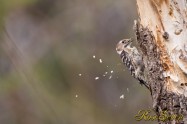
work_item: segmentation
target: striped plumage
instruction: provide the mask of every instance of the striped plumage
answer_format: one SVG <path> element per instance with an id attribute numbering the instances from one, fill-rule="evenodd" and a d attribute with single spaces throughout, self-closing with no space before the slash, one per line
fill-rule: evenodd
<path id="1" fill-rule="evenodd" d="M 131 47 L 132 40 L 130 39 L 124 39 L 122 40 L 117 44 L 116 49 L 117 52 L 120 56 L 122 60 L 122 61 L 124 64 L 128 69 L 133 77 L 139 80 L 140 83 L 145 85 L 147 87 L 149 86 L 145 83 L 143 75 L 144 70 L 144 66 L 143 62 L 142 57 L 136 48 L 137 47 Z"/>
<path id="2" fill-rule="evenodd" d="M 126 57 L 129 56 L 129 53 L 123 50 L 120 56 L 122 60 L 123 64 L 124 63 L 131 73 L 132 76 L 135 77 L 135 64 L 134 66 L 133 61 L 131 57 Z"/>

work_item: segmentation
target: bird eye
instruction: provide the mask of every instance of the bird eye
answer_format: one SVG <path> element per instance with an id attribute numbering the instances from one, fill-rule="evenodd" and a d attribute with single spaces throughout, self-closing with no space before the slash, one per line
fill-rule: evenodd
<path id="1" fill-rule="evenodd" d="M 125 43 L 123 40 L 122 43 Z"/>

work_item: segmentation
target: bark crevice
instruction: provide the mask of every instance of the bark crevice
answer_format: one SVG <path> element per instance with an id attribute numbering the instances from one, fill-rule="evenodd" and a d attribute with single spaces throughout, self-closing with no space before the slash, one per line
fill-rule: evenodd
<path id="1" fill-rule="evenodd" d="M 166 122 L 159 121 L 160 124 L 185 124 L 185 120 L 187 115 L 187 99 L 184 95 L 171 92 L 167 90 L 167 85 L 169 78 L 163 76 L 163 72 L 164 72 L 166 68 L 163 63 L 162 60 L 162 52 L 159 47 L 156 40 L 155 40 L 154 36 L 151 31 L 147 28 L 139 24 L 136 24 L 136 28 L 135 33 L 136 31 L 136 37 L 139 48 L 140 51 L 143 57 L 145 68 L 144 72 L 144 76 L 146 79 L 148 85 L 149 83 L 151 95 L 153 100 L 153 106 L 155 111 L 158 116 L 161 116 L 163 112 L 167 112 L 168 116 L 176 115 L 184 117 L 183 120 L 178 121 L 177 119 L 172 121 L 172 117 L 168 118 Z"/>

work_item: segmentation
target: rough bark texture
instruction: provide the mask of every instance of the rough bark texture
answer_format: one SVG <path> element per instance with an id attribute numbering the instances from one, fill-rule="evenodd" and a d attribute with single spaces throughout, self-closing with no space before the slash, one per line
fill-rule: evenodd
<path id="1" fill-rule="evenodd" d="M 158 116 L 163 112 L 167 110 L 168 114 L 175 115 L 173 114 L 179 115 L 177 116 L 183 115 L 184 119 L 187 114 L 187 98 L 182 94 L 178 94 L 171 92 L 173 91 L 168 91 L 166 85 L 168 80 L 166 76 L 165 78 L 163 75 L 164 70 L 164 66 L 162 62 L 160 57 L 162 53 L 161 52 L 155 42 L 156 42 L 152 33 L 148 28 L 145 28 L 141 26 L 138 26 L 136 33 L 138 44 L 139 45 L 143 55 L 143 58 L 146 70 L 145 69 L 145 74 L 147 81 L 150 86 L 150 89 L 153 101 L 153 106 Z M 169 117 L 167 122 L 164 122 L 160 121 L 160 123 L 165 123 L 169 124 L 171 123 L 182 124 L 185 122 L 183 121 L 177 122 L 173 121 L 169 121 Z"/>
<path id="2" fill-rule="evenodd" d="M 187 40 L 187 30 L 186 19 L 187 21 L 186 1 L 184 0 L 179 1 L 171 0 L 137 0 L 137 3 L 140 20 L 139 23 L 135 25 L 136 36 L 139 47 L 142 54 L 146 70 L 145 69 L 144 75 L 146 78 L 147 82 L 150 86 L 150 91 L 152 96 L 154 109 L 157 115 L 161 115 L 165 110 L 170 116 L 175 114 L 179 116 L 183 114 L 183 119 L 179 121 L 175 120 L 172 120 L 172 117 L 167 119 L 167 121 L 165 122 L 158 120 L 160 124 L 187 124 L 187 82 L 186 70 L 187 68 L 187 51 L 185 47 Z"/>

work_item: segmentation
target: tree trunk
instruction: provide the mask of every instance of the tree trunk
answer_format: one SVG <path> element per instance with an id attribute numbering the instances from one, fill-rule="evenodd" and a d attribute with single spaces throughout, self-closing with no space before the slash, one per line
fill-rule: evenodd
<path id="1" fill-rule="evenodd" d="M 146 69 L 144 74 L 150 87 L 150 91 L 152 96 L 154 109 L 158 116 L 161 116 L 165 110 L 169 115 L 167 121 L 163 122 L 162 119 L 158 118 L 159 124 L 187 124 L 187 5 L 186 0 L 137 0 L 137 4 L 140 21 L 135 24 L 135 28 L 138 45 L 143 57 L 144 64 Z M 183 115 L 182 120 L 176 118 L 172 115 Z"/>

